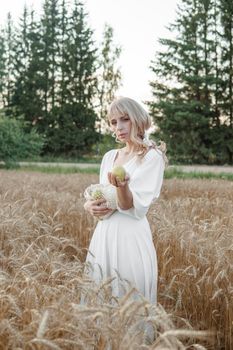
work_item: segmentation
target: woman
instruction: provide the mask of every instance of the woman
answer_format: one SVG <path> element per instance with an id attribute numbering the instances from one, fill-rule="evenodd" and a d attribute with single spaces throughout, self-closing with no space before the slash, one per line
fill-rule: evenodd
<path id="1" fill-rule="evenodd" d="M 105 184 L 109 183 L 116 187 L 117 201 L 117 209 L 109 216 L 112 210 L 104 206 L 105 199 L 89 200 L 85 203 L 84 207 L 89 213 L 97 218 L 106 215 L 105 219 L 98 222 L 91 240 L 86 260 L 94 268 L 88 273 L 97 283 L 110 277 L 115 277 L 112 283 L 112 294 L 116 297 L 122 297 L 130 287 L 135 287 L 150 303 L 156 303 L 157 293 L 157 263 L 156 252 L 153 244 L 151 231 L 146 214 L 152 202 L 159 197 L 162 184 L 165 164 L 165 153 L 158 148 L 155 143 L 144 136 L 151 125 L 151 120 L 147 112 L 134 100 L 124 97 L 120 97 L 113 101 L 109 108 L 108 116 L 111 128 L 118 141 L 126 144 L 123 148 L 110 150 L 103 157 L 100 170 L 100 183 Z M 123 166 L 127 174 L 123 181 L 111 172 L 115 166 Z"/>

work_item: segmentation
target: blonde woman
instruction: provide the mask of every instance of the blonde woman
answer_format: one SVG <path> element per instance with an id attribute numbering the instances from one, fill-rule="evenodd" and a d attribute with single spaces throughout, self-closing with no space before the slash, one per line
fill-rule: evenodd
<path id="1" fill-rule="evenodd" d="M 110 277 L 114 277 L 112 284 L 112 294 L 116 297 L 122 297 L 132 286 L 151 303 L 156 303 L 157 297 L 157 259 L 150 228 L 146 215 L 151 203 L 159 197 L 162 184 L 166 158 L 164 150 L 159 147 L 146 136 L 151 124 L 151 120 L 148 114 L 141 105 L 134 100 L 126 97 L 121 97 L 114 100 L 109 108 L 108 117 L 111 129 L 118 141 L 122 143 L 124 147 L 108 151 L 103 157 L 100 170 L 100 184 L 111 184 L 116 189 L 117 211 L 107 208 L 105 199 L 88 200 L 83 207 L 96 218 L 105 216 L 105 219 L 98 222 L 91 240 L 86 260 L 93 267 L 89 272 L 90 276 L 98 283 Z M 122 182 L 118 176 L 113 174 L 112 169 L 116 166 L 123 166 L 126 171 L 126 175 Z"/>

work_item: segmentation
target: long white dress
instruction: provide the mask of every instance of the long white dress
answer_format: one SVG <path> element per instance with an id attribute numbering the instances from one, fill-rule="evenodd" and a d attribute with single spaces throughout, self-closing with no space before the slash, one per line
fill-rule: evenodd
<path id="1" fill-rule="evenodd" d="M 150 303 L 156 303 L 157 295 L 157 258 L 150 228 L 146 215 L 151 203 L 159 197 L 163 179 L 164 167 L 164 162 L 161 151 L 151 148 L 141 161 L 136 156 L 123 165 L 130 177 L 129 186 L 133 196 L 133 207 L 127 210 L 123 210 L 119 207 L 112 215 L 98 223 L 93 234 L 86 259 L 86 263 L 91 264 L 92 268 L 88 270 L 88 275 L 98 284 L 104 281 L 110 277 L 116 277 L 112 282 L 112 294 L 116 297 L 121 297 L 134 286 Z M 100 171 L 100 184 L 108 184 L 107 173 L 112 170 L 117 153 L 116 148 L 106 153 L 102 160 Z"/>

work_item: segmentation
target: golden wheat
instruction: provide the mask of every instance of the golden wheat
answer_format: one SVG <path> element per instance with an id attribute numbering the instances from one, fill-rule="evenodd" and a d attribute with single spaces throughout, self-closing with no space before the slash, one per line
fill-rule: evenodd
<path id="1" fill-rule="evenodd" d="M 160 200 L 150 208 L 149 217 L 159 261 L 159 306 L 150 305 L 143 297 L 135 302 L 131 300 L 132 289 L 122 300 L 113 299 L 111 295 L 111 279 L 98 286 L 83 275 L 85 256 L 95 224 L 94 220 L 84 212 L 82 193 L 87 186 L 98 181 L 97 175 L 76 174 L 72 175 L 48 175 L 44 174 L 8 171 L 0 171 L 0 178 L 0 308 L 0 349 L 158 349 L 233 349 L 233 183 L 214 180 L 165 180 Z M 157 338 L 152 342 L 144 333 L 145 325 L 154 329 Z M 80 297 L 84 293 L 86 300 L 85 305 L 80 304 Z M 213 332 L 208 334 L 205 330 Z"/>

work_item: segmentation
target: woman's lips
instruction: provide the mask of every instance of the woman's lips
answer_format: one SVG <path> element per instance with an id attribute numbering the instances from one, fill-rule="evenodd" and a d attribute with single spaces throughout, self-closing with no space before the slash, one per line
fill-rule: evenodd
<path id="1" fill-rule="evenodd" d="M 118 137 L 122 137 L 126 136 L 126 134 L 119 134 Z"/>

